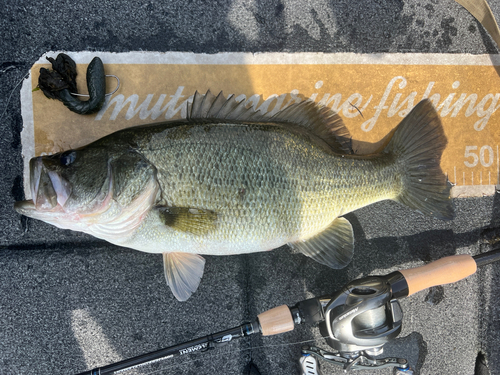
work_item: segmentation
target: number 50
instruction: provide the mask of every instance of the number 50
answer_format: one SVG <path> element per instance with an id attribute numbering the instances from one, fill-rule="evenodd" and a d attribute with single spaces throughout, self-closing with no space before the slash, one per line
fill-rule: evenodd
<path id="1" fill-rule="evenodd" d="M 479 152 L 479 157 L 475 152 L 478 148 L 478 146 L 465 146 L 465 158 L 472 158 L 472 161 L 466 160 L 465 159 L 464 164 L 468 167 L 475 167 L 480 160 L 482 167 L 489 167 L 493 164 L 494 156 L 492 147 L 486 145 L 482 146 Z"/>

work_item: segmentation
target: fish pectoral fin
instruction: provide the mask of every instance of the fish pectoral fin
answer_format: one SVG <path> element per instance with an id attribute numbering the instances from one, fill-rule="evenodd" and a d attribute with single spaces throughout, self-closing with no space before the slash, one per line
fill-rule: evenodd
<path id="1" fill-rule="evenodd" d="M 326 230 L 305 241 L 301 241 L 288 244 L 293 248 L 297 249 L 305 255 L 315 260 L 320 263 L 335 269 L 339 269 L 345 267 L 351 260 L 353 255 L 354 243 L 353 229 L 349 221 L 344 218 L 336 218 Z"/>
<path id="2" fill-rule="evenodd" d="M 170 287 L 175 297 L 180 301 L 186 301 L 197 289 L 204 272 L 205 260 L 204 258 L 197 254 L 174 252 L 163 253 L 164 268 L 165 276 L 167 283 Z"/>
<path id="3" fill-rule="evenodd" d="M 197 235 L 204 235 L 215 229 L 216 225 L 217 214 L 213 211 L 202 209 L 182 207 L 157 207 L 161 220 L 165 225 L 177 230 L 191 233 Z"/>

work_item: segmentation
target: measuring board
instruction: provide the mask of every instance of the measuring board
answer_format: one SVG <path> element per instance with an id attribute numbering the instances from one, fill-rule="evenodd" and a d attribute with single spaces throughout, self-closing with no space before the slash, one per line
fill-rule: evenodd
<path id="1" fill-rule="evenodd" d="M 85 116 L 74 114 L 57 101 L 47 99 L 41 91 L 31 92 L 37 85 L 40 67 L 51 68 L 45 56 L 56 57 L 58 52 L 50 52 L 40 58 L 32 67 L 30 77 L 24 82 L 21 95 L 24 128 L 22 136 L 26 186 L 29 177 L 28 162 L 31 157 L 79 147 L 117 130 L 136 125 L 157 122 L 184 117 L 186 113 L 185 101 L 190 101 L 196 90 L 203 93 L 209 89 L 216 94 L 222 89 L 226 95 L 233 94 L 258 105 L 260 109 L 275 112 L 299 96 L 310 98 L 338 112 L 349 130 L 353 139 L 353 148 L 358 153 L 368 153 L 380 147 L 385 138 L 421 99 L 430 98 L 440 115 L 448 142 L 440 165 L 454 187 L 451 194 L 464 197 L 493 194 L 500 181 L 499 147 L 500 143 L 500 114 L 496 111 L 500 106 L 500 75 L 500 58 L 495 55 L 427 54 L 382 54 L 264 53 L 260 54 L 240 53 L 223 53 L 212 55 L 173 52 L 169 53 L 140 52 L 126 53 L 82 52 L 65 52 L 77 63 L 79 91 L 86 92 L 85 73 L 87 65 L 93 57 L 99 56 L 105 65 L 106 73 L 118 76 L 121 82 L 119 90 L 108 98 L 100 113 Z M 113 78 L 108 80 L 108 91 L 112 91 L 116 84 Z"/>

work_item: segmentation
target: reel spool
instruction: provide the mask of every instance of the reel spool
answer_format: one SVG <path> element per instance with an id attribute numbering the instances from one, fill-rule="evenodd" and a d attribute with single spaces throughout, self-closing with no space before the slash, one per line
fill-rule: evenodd
<path id="1" fill-rule="evenodd" d="M 394 298 L 388 278 L 384 277 L 367 277 L 348 284 L 341 290 L 335 294 L 324 310 L 325 320 L 320 325 L 320 329 L 328 344 L 347 358 L 351 356 L 356 357 L 362 351 L 371 356 L 377 356 L 383 352 L 383 345 L 398 336 L 402 327 L 403 313 L 398 300 Z"/>

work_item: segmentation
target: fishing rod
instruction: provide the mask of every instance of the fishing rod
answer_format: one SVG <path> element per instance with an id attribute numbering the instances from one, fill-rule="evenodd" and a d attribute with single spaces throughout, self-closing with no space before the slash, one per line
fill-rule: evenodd
<path id="1" fill-rule="evenodd" d="M 292 331 L 296 325 L 306 324 L 311 325 L 319 324 L 320 332 L 333 351 L 329 352 L 313 346 L 302 346 L 300 361 L 303 375 L 320 375 L 318 359 L 338 365 L 345 371 L 368 369 L 393 368 L 407 374 L 412 374 L 408 361 L 401 357 L 375 358 L 382 354 L 384 345 L 398 336 L 402 329 L 403 312 L 398 300 L 434 286 L 456 282 L 475 273 L 477 268 L 500 260 L 500 247 L 491 251 L 474 256 L 466 255 L 449 256 L 416 268 L 396 271 L 384 276 L 370 276 L 352 281 L 333 294 L 304 300 L 291 307 L 284 305 L 276 307 L 258 315 L 256 320 L 233 328 L 101 367 L 79 373 L 78 375 L 110 375 L 175 357 L 197 352 L 203 352 L 223 346 L 233 340 L 260 333 L 264 336 L 269 336 Z"/>

